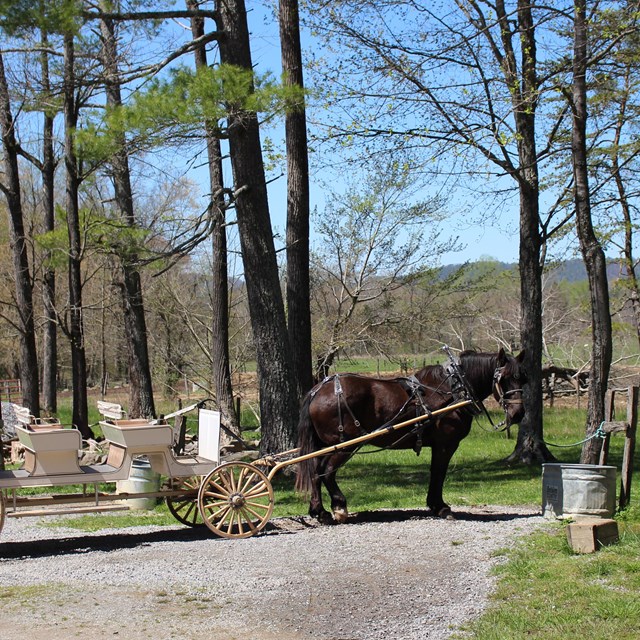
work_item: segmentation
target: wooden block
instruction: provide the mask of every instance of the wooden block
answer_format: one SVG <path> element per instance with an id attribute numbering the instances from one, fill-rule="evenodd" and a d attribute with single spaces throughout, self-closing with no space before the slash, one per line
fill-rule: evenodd
<path id="1" fill-rule="evenodd" d="M 611 519 L 585 519 L 569 524 L 567 528 L 567 539 L 569 544 L 576 553 L 593 553 L 603 546 L 615 543 L 619 540 L 617 521 Z"/>

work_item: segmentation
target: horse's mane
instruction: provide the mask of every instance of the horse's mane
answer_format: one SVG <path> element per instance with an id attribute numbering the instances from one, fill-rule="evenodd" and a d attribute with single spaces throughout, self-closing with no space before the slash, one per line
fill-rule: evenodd
<path id="1" fill-rule="evenodd" d="M 503 365 L 499 353 L 486 353 L 473 350 L 466 350 L 460 353 L 460 360 L 463 362 L 464 370 L 471 375 L 477 373 L 482 374 L 487 368 L 491 369 L 495 369 L 502 364 L 503 368 L 502 375 L 506 377 L 510 377 L 520 372 L 520 366 L 518 360 L 511 355 L 504 352 L 504 363 Z"/>
<path id="2" fill-rule="evenodd" d="M 475 350 L 465 350 L 460 353 L 459 358 L 464 371 L 471 375 L 475 373 L 484 373 L 488 368 L 495 369 L 497 358 L 496 354 L 491 353 L 479 352 Z"/>
<path id="3" fill-rule="evenodd" d="M 461 351 L 458 358 L 463 369 L 470 377 L 486 375 L 488 370 L 493 371 L 497 364 L 497 354 L 481 352 L 470 349 Z M 441 383 L 447 380 L 452 374 L 445 364 L 428 365 L 416 373 L 419 377 L 423 377 L 429 380 L 433 384 Z M 513 359 L 508 357 L 507 366 L 511 366 Z"/>

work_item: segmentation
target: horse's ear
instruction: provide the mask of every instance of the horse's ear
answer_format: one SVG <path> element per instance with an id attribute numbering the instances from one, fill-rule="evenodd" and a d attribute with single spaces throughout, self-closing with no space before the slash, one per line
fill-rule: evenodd
<path id="1" fill-rule="evenodd" d="M 498 353 L 498 360 L 499 366 L 506 364 L 507 359 L 506 354 L 504 348 L 500 348 L 499 352 Z"/>
<path id="2" fill-rule="evenodd" d="M 525 349 L 523 349 L 518 355 L 516 358 L 516 359 L 521 365 L 524 361 L 525 357 Z"/>

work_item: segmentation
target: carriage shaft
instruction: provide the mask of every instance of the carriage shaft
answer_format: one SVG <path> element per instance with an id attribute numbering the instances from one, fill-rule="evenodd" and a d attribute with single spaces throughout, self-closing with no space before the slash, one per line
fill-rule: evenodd
<path id="1" fill-rule="evenodd" d="M 378 429 L 366 434 L 344 442 L 321 449 L 311 453 L 278 463 L 269 472 L 268 479 L 272 480 L 276 473 L 286 466 L 339 451 L 346 448 L 372 440 L 384 433 L 390 433 L 423 421 L 427 421 L 439 416 L 467 406 L 473 404 L 472 400 L 461 401 L 402 422 Z"/>

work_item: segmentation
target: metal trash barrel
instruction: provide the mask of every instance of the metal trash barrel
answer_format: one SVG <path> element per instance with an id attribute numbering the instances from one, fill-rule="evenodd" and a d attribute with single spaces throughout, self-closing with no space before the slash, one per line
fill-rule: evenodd
<path id="1" fill-rule="evenodd" d="M 542 504 L 543 516 L 550 519 L 576 517 L 611 518 L 615 512 L 616 500 L 616 467 L 603 465 L 548 463 L 542 465 Z"/>
<path id="2" fill-rule="evenodd" d="M 117 481 L 116 486 L 117 493 L 126 493 L 130 495 L 159 492 L 161 476 L 153 470 L 149 461 L 141 458 L 135 458 L 132 463 L 129 479 Z M 146 496 L 137 498 L 135 497 L 122 500 L 122 504 L 128 505 L 130 509 L 139 510 L 149 510 L 154 509 L 158 502 L 158 498 Z"/>

